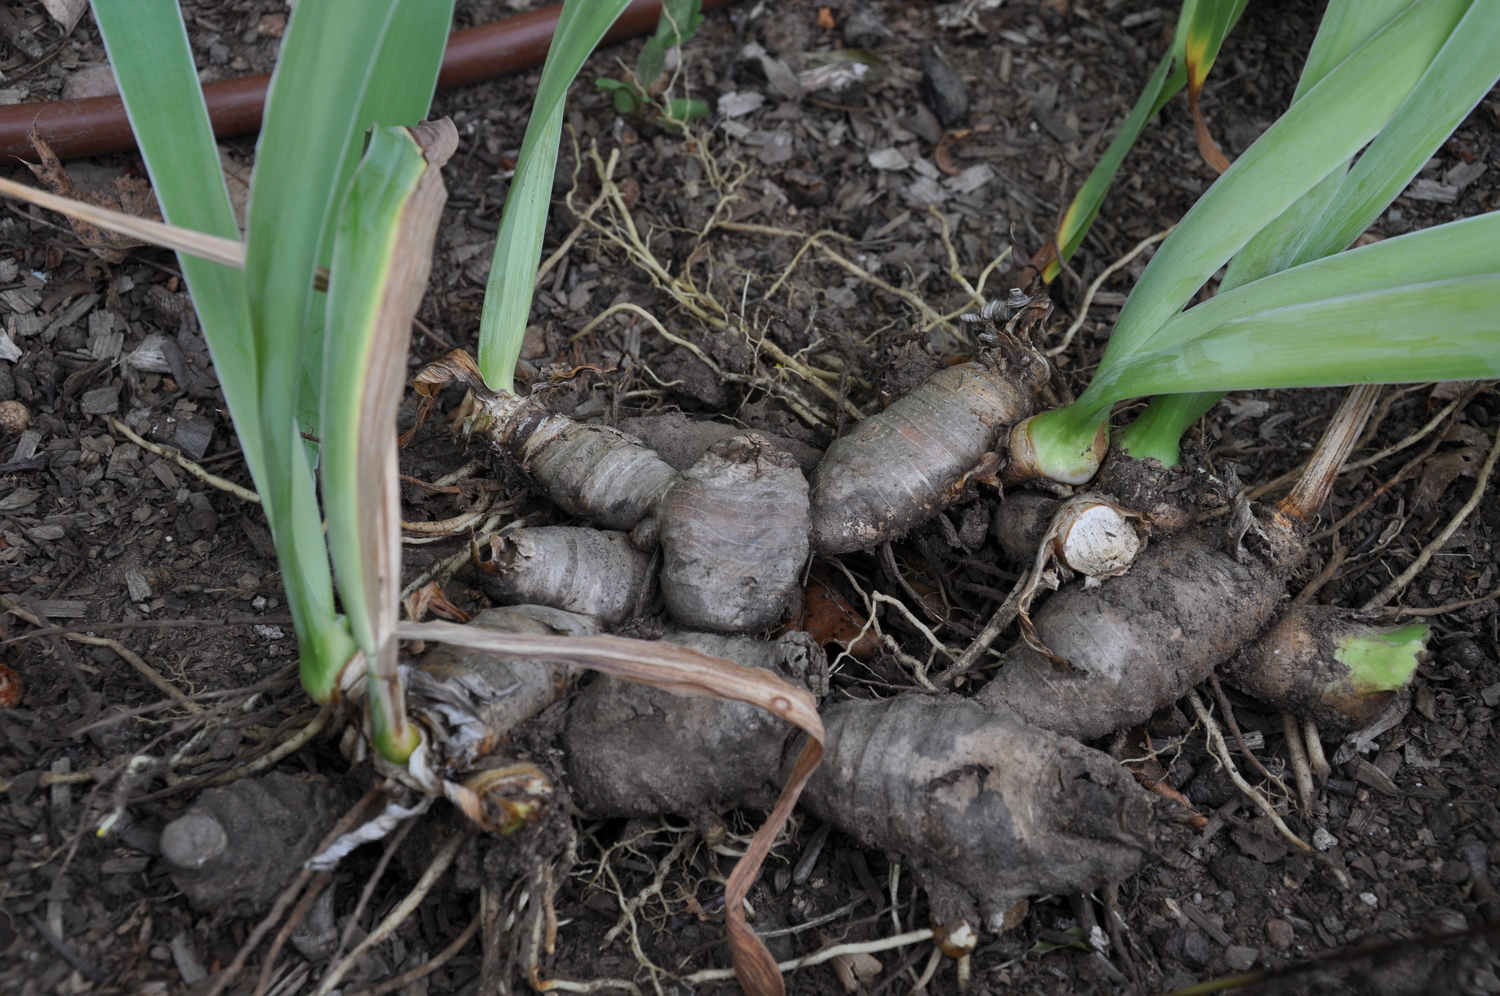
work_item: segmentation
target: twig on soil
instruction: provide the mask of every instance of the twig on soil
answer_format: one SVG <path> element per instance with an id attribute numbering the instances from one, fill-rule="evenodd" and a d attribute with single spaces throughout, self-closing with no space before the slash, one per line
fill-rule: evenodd
<path id="1" fill-rule="evenodd" d="M 1109 881 L 1104 890 L 1103 902 L 1108 933 L 1112 942 L 1129 970 L 1133 982 L 1139 993 L 1147 992 L 1140 979 L 1140 971 L 1135 958 L 1130 953 L 1131 947 L 1140 950 L 1135 937 L 1119 908 L 1119 882 Z"/>
<path id="2" fill-rule="evenodd" d="M 1426 608 L 1400 608 L 1380 610 L 1379 614 L 1384 615 L 1423 617 L 1442 615 L 1500 598 L 1500 587 L 1480 597 L 1451 602 L 1441 606 Z"/>
<path id="3" fill-rule="evenodd" d="M 212 474 L 171 447 L 165 447 L 149 441 L 140 436 L 122 422 L 112 416 L 106 416 L 109 426 L 136 445 L 163 458 L 172 460 L 188 473 L 209 485 L 232 494 L 246 501 L 259 504 L 260 500 L 259 495 L 254 491 Z"/>
<path id="4" fill-rule="evenodd" d="M 1291 964 L 1217 979 L 1169 992 L 1164 996 L 1196 996 L 1252 986 L 1277 979 L 1290 978 L 1334 965 L 1347 964 L 1366 958 L 1376 959 L 1376 965 L 1392 963 L 1399 952 L 1428 949 L 1437 944 L 1455 940 L 1493 936 L 1500 932 L 1500 924 L 1486 923 L 1466 930 L 1379 941 L 1344 950 L 1333 951 Z"/>
<path id="5" fill-rule="evenodd" d="M 305 745 L 320 733 L 327 724 L 332 714 L 332 706 L 325 705 L 303 729 L 264 755 L 243 765 L 215 775 L 200 783 L 204 787 L 221 786 L 266 770 Z"/>
<path id="6" fill-rule="evenodd" d="M 1332 770 L 1323 749 L 1320 733 L 1316 724 L 1312 719 L 1303 717 L 1302 722 L 1304 736 L 1304 744 L 1312 772 L 1320 785 L 1326 782 L 1331 774 Z"/>
<path id="7" fill-rule="evenodd" d="M 382 878 L 387 867 L 396 850 L 416 823 L 416 819 L 409 819 L 388 840 L 376 867 L 371 874 L 341 934 L 338 947 L 329 960 L 335 963 L 341 958 L 359 927 L 359 921 L 376 887 Z"/>
<path id="8" fill-rule="evenodd" d="M 0 641 L 0 647 L 37 638 L 83 633 L 88 634 L 104 631 L 144 629 L 201 628 L 217 628 L 256 625 L 292 625 L 291 616 L 233 616 L 222 619 L 189 618 L 185 619 L 151 619 L 114 623 L 83 623 L 75 625 L 51 625 Z M 196 698 L 206 694 L 222 695 L 236 693 L 242 688 L 213 693 L 201 693 L 187 698 Z"/>
<path id="9" fill-rule="evenodd" d="M 470 836 L 469 830 L 465 828 L 456 831 L 438 852 L 413 888 L 362 941 L 341 960 L 333 966 L 323 978 L 315 992 L 315 996 L 326 996 L 361 958 L 376 945 L 384 941 L 419 905 L 456 857 L 460 849 Z"/>
<path id="10" fill-rule="evenodd" d="M 403 601 L 415 591 L 434 581 L 443 583 L 472 559 L 474 546 L 483 545 L 504 529 L 496 529 L 503 512 L 493 512 L 479 530 L 470 547 L 438 562 L 407 585 L 400 593 L 400 597 Z M 519 524 L 524 524 L 524 520 L 518 520 Z M 506 528 L 517 523 L 508 524 Z"/>
<path id="11" fill-rule="evenodd" d="M 1441 533 L 1423 549 L 1414 562 L 1361 607 L 1361 613 L 1370 612 L 1382 608 L 1406 587 L 1427 564 L 1435 553 L 1441 549 L 1480 503 L 1500 452 L 1500 429 L 1492 436 L 1490 451 L 1477 477 L 1472 494 Z"/>
<path id="12" fill-rule="evenodd" d="M 870 896 L 859 892 L 851 901 L 831 912 L 791 927 L 782 928 L 766 931 L 757 931 L 757 935 L 763 938 L 794 935 L 835 921 L 853 912 L 864 903 L 870 901 Z M 873 915 L 878 918 L 885 911 L 881 909 Z"/>
<path id="13" fill-rule="evenodd" d="M 1195 690 L 1189 690 L 1188 699 L 1208 733 L 1210 750 L 1245 796 L 1265 813 L 1285 839 L 1305 853 L 1315 854 L 1314 849 L 1291 831 L 1267 799 L 1240 775 L 1230 756 L 1221 731 Z M 1347 888 L 1347 875 L 1340 880 Z"/>
<path id="14" fill-rule="evenodd" d="M 1423 451 L 1410 459 L 1393 475 L 1331 526 L 1309 537 L 1308 542 L 1313 543 L 1330 536 L 1335 536 L 1346 525 L 1362 514 L 1378 499 L 1392 488 L 1408 479 L 1419 469 L 1443 441 L 1443 434 L 1437 434 Z"/>
<path id="15" fill-rule="evenodd" d="M 461 534 L 470 530 L 481 522 L 486 516 L 496 512 L 508 511 L 516 506 L 517 501 L 508 501 L 495 504 L 487 503 L 478 508 L 448 519 L 429 522 L 402 521 L 402 531 L 419 533 L 424 538 L 418 539 L 403 536 L 403 545 L 418 545 Z"/>
<path id="16" fill-rule="evenodd" d="M 435 331 L 429 327 L 419 319 L 413 318 L 413 325 L 420 332 L 435 345 L 447 352 L 452 351 L 455 347 Z"/>
<path id="17" fill-rule="evenodd" d="M 1449 416 L 1467 404 L 1474 396 L 1487 388 L 1491 382 L 1475 382 L 1430 418 L 1427 423 L 1395 444 L 1370 456 L 1347 464 L 1344 470 L 1345 473 L 1369 467 L 1394 454 L 1413 445 L 1429 434 Z"/>
<path id="18" fill-rule="evenodd" d="M 238 977 L 248 959 L 268 932 L 273 928 L 315 873 L 304 867 L 295 879 L 279 896 L 272 908 L 251 932 L 228 967 L 216 976 L 203 996 L 217 996 Z M 338 822 L 325 836 L 319 846 L 318 850 L 325 848 L 361 821 L 364 814 L 385 790 L 378 786 L 368 791 Z"/>
<path id="19" fill-rule="evenodd" d="M 1280 778 L 1270 773 L 1255 754 L 1249 749 L 1239 727 L 1231 705 L 1219 681 L 1217 674 L 1209 673 L 1209 683 L 1225 718 L 1225 722 L 1242 754 L 1262 776 L 1276 785 L 1284 795 L 1290 796 L 1290 791 Z"/>
<path id="20" fill-rule="evenodd" d="M 423 964 L 391 979 L 386 980 L 373 987 L 350 994 L 350 996 L 386 996 L 424 978 L 444 965 L 462 950 L 473 938 L 477 932 L 483 917 L 483 911 L 475 915 L 469 924 L 451 944 L 438 954 Z"/>
<path id="21" fill-rule="evenodd" d="M 987 653 L 994 642 L 1016 617 L 1019 597 L 1029 582 L 1029 572 L 1023 571 L 1007 597 L 997 608 L 983 628 L 952 666 L 935 679 L 939 686 L 951 685 L 966 674 Z"/>
<path id="22" fill-rule="evenodd" d="M 43 920 L 33 912 L 28 911 L 26 915 L 29 921 L 43 939 L 79 973 L 91 982 L 99 983 L 108 978 L 108 973 L 82 959 L 75 951 L 52 931 Z"/>
<path id="23" fill-rule="evenodd" d="M 1335 577 L 1347 558 L 1348 548 L 1339 541 L 1335 527 L 1332 554 L 1329 561 L 1323 568 L 1291 601 L 1290 607 L 1295 608 L 1308 604 L 1319 590 Z"/>
<path id="24" fill-rule="evenodd" d="M 174 449 L 153 443 L 140 436 L 119 420 L 108 417 L 110 426 L 137 445 L 161 457 L 172 460 L 190 474 L 213 487 L 226 491 L 250 503 L 260 504 L 261 499 L 257 492 L 212 474 Z M 401 526 L 404 531 L 436 536 L 440 538 L 459 533 L 469 528 L 483 516 L 485 508 L 438 522 L 412 522 L 403 520 Z M 431 541 L 402 538 L 405 544 L 412 545 Z M 513 503 L 505 503 L 505 508 L 512 507 Z"/>
<path id="25" fill-rule="evenodd" d="M 269 691 L 295 680 L 291 675 L 299 666 L 294 662 L 271 676 L 254 684 L 237 688 L 194 693 L 188 698 L 198 701 L 244 696 L 248 700 L 263 692 Z M 115 713 L 84 725 L 67 730 L 65 735 L 73 739 L 93 730 L 112 725 L 133 717 L 137 717 L 177 706 L 177 702 L 173 700 L 156 702 Z"/>
<path id="26" fill-rule="evenodd" d="M 540 992 L 558 992 L 591 993 L 615 989 L 628 991 L 636 996 L 641 996 L 641 991 L 637 985 L 627 980 L 602 978 L 582 982 L 562 979 L 542 979 L 534 976 L 530 981 L 534 990 Z M 732 971 L 729 977 L 733 977 Z"/>
<path id="27" fill-rule="evenodd" d="M 215 773 L 172 781 L 171 770 L 186 762 L 201 763 L 198 759 L 185 758 L 186 749 L 179 751 L 166 766 L 168 787 L 145 795 L 128 798 L 128 804 L 138 805 L 199 788 L 223 785 L 256 773 L 276 763 L 306 744 L 324 728 L 332 708 L 324 705 L 301 730 L 273 749 L 269 747 L 306 713 L 293 717 L 285 721 L 259 744 L 249 751 L 244 764 Z M 261 751 L 270 751 L 268 755 L 260 756 Z"/>
<path id="28" fill-rule="evenodd" d="M 470 461 L 459 469 L 446 475 L 434 482 L 427 482 L 413 476 L 402 474 L 399 479 L 403 483 L 410 484 L 431 493 L 460 493 L 465 489 L 458 483 L 467 480 L 480 466 L 479 461 Z M 497 490 L 501 485 L 488 482 L 476 482 L 486 490 Z"/>
<path id="29" fill-rule="evenodd" d="M 1100 273 L 1088 286 L 1076 317 L 1065 333 L 1061 341 L 1054 347 L 1045 351 L 1046 356 L 1055 356 L 1065 352 L 1086 319 L 1094 298 L 1105 281 L 1115 273 L 1127 266 L 1138 256 L 1148 248 L 1164 240 L 1174 228 L 1170 227 L 1144 239 Z"/>
<path id="30" fill-rule="evenodd" d="M 1103 931 L 1094 912 L 1092 896 L 1082 893 L 1076 893 L 1069 896 L 1070 906 L 1087 943 L 1092 950 L 1093 958 L 1108 975 L 1119 985 L 1127 985 L 1130 981 L 1110 960 L 1106 950 L 1108 941 L 1104 944 L 1095 943 L 1096 933 L 1103 935 Z M 1128 954 L 1116 945 L 1116 949 L 1121 952 L 1122 960 L 1129 964 Z"/>
<path id="31" fill-rule="evenodd" d="M 332 872 L 319 872 L 275 937 L 264 959 L 253 996 L 264 996 L 270 984 L 281 950 L 293 931 L 306 915 L 333 877 Z"/>
<path id="32" fill-rule="evenodd" d="M 179 689 L 171 683 L 141 657 L 113 639 L 89 636 L 83 633 L 69 632 L 63 634 L 67 640 L 87 645 L 106 647 L 127 661 L 157 689 L 177 700 L 180 706 L 190 712 L 202 712 L 202 707 L 193 702 Z M 51 628 L 38 617 L 8 596 L 0 596 L 0 607 L 39 628 Z"/>
<path id="33" fill-rule="evenodd" d="M 1315 811 L 1316 791 L 1310 766 L 1296 716 L 1290 713 L 1283 713 L 1282 720 L 1288 755 L 1304 810 L 1310 814 Z"/>
<path id="34" fill-rule="evenodd" d="M 1409 447 L 1427 436 L 1479 390 L 1480 384 L 1476 383 L 1440 410 L 1423 426 L 1398 442 L 1375 454 L 1346 464 L 1340 474 L 1353 472 L 1373 465 Z M 1255 500 L 1266 494 L 1273 492 L 1298 478 L 1306 467 L 1303 463 L 1270 482 L 1251 488 L 1246 495 L 1251 500 Z"/>

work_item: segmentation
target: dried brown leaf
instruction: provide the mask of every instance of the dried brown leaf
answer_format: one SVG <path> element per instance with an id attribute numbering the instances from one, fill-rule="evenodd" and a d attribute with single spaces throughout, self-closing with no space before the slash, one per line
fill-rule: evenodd
<path id="1" fill-rule="evenodd" d="M 411 130 L 429 164 L 402 211 L 397 232 L 397 242 L 376 318 L 360 413 L 359 507 L 350 511 L 359 522 L 361 548 L 368 552 L 361 562 L 369 618 L 374 621 L 377 660 L 370 662 L 374 673 L 388 678 L 397 672 L 395 630 L 400 609 L 401 555 L 400 479 L 396 416 L 406 375 L 412 323 L 426 289 L 437 228 L 447 196 L 440 170 L 457 148 L 457 128 L 446 118 L 436 122 L 424 122 Z"/>
<path id="2" fill-rule="evenodd" d="M 1436 383 L 1431 389 L 1428 399 L 1428 411 L 1433 410 L 1440 407 L 1458 396 L 1469 387 L 1469 383 L 1462 381 L 1446 381 Z"/>
<path id="3" fill-rule="evenodd" d="M 110 182 L 111 193 L 79 191 L 59 160 L 33 126 L 29 138 L 40 159 L 40 165 L 26 164 L 33 174 L 54 193 L 63 197 L 148 220 L 161 221 L 161 216 L 154 192 L 145 180 L 138 177 L 118 177 Z M 136 238 L 103 228 L 75 217 L 69 217 L 69 223 L 78 238 L 99 257 L 107 262 L 117 264 L 124 260 L 126 250 L 146 243 Z"/>
<path id="4" fill-rule="evenodd" d="M 0 707 L 13 708 L 18 707 L 24 694 L 24 685 L 19 675 L 7 665 L 0 663 Z"/>
<path id="5" fill-rule="evenodd" d="M 1427 461 L 1415 494 L 1415 501 L 1435 505 L 1450 485 L 1460 476 L 1473 477 L 1482 461 L 1483 451 L 1471 446 L 1441 454 Z"/>
<path id="6" fill-rule="evenodd" d="M 412 592 L 402 603 L 408 618 L 414 621 L 421 621 L 428 612 L 445 619 L 460 623 L 468 623 L 472 617 L 465 611 L 451 604 L 447 599 L 442 584 L 434 580 Z"/>
<path id="7" fill-rule="evenodd" d="M 857 660 L 869 660 L 879 652 L 879 644 L 861 616 L 845 598 L 829 584 L 828 571 L 819 566 L 812 573 L 805 591 L 803 611 L 791 628 L 807 632 L 820 645 L 836 643 Z"/>
<path id="8" fill-rule="evenodd" d="M 399 438 L 398 444 L 402 449 L 407 446 L 430 415 L 441 390 L 450 383 L 458 383 L 486 395 L 491 394 L 474 360 L 464 349 L 456 349 L 424 367 L 414 376 L 412 386 L 420 398 L 414 423 L 410 429 Z"/>
<path id="9" fill-rule="evenodd" d="M 1200 109 L 1199 100 L 1200 82 L 1195 84 L 1192 80 L 1194 74 L 1190 72 L 1189 99 L 1191 113 L 1194 121 L 1195 137 L 1200 153 L 1207 164 L 1217 172 L 1221 174 L 1228 170 L 1231 163 L 1214 140 Z"/>

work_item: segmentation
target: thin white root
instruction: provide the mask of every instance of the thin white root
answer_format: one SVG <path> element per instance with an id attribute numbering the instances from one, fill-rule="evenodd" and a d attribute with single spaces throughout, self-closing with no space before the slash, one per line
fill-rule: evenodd
<path id="1" fill-rule="evenodd" d="M 175 700 L 180 707 L 191 713 L 203 712 L 203 708 L 170 682 L 158 671 L 137 654 L 116 640 L 77 632 L 68 632 L 60 634 L 66 640 L 84 645 L 106 647 L 128 662 L 152 685 Z M 0 596 L 0 608 L 41 629 L 48 629 L 48 623 L 8 596 Z"/>
<path id="2" fill-rule="evenodd" d="M 688 844 L 693 838 L 691 834 L 683 834 L 663 859 L 658 862 L 656 874 L 650 883 L 644 887 L 633 897 L 624 903 L 621 915 L 614 926 L 605 936 L 600 945 L 601 950 L 608 947 L 633 921 L 633 915 L 646 900 L 661 893 L 667 875 Z"/>
<path id="3" fill-rule="evenodd" d="M 1290 763 L 1293 771 L 1300 798 L 1305 812 L 1313 813 L 1316 801 L 1316 791 L 1311 770 L 1296 716 L 1290 713 L 1284 713 L 1282 719 Z"/>
<path id="4" fill-rule="evenodd" d="M 1268 817 L 1286 840 L 1305 853 L 1314 854 L 1313 848 L 1291 831 L 1264 795 L 1241 776 L 1233 762 L 1218 724 L 1209 713 L 1194 689 L 1188 692 L 1189 700 L 1208 733 L 1210 748 L 1216 759 L 1225 769 L 1242 793 Z"/>
<path id="5" fill-rule="evenodd" d="M 1164 240 L 1174 228 L 1170 227 L 1144 239 L 1099 274 L 1087 289 L 1077 316 L 1066 332 L 1058 345 L 1046 351 L 1047 356 L 1055 356 L 1067 350 L 1076 334 L 1086 319 L 1095 295 L 1109 277 L 1128 265 L 1147 248 Z"/>
<path id="6" fill-rule="evenodd" d="M 540 992 L 559 992 L 592 993 L 607 990 L 625 990 L 637 996 L 641 996 L 641 991 L 635 983 L 620 979 L 601 978 L 585 981 L 575 981 L 560 979 L 544 979 L 536 978 L 532 980 L 533 990 Z"/>
<path id="7" fill-rule="evenodd" d="M 923 928 L 879 940 L 837 945 L 800 958 L 779 963 L 778 968 L 783 974 L 798 969 L 821 964 L 839 956 L 878 952 L 931 940 L 936 935 L 932 928 Z M 691 984 L 713 981 L 722 981 L 735 978 L 734 969 L 709 969 L 682 977 L 682 981 Z"/>
<path id="8" fill-rule="evenodd" d="M 921 632 L 934 649 L 953 659 L 955 655 L 955 650 L 944 645 L 927 626 L 920 621 L 916 617 L 904 603 L 875 589 L 871 594 L 872 600 L 890 605 L 902 613 L 906 620 Z"/>
<path id="9" fill-rule="evenodd" d="M 1319 730 L 1315 722 L 1309 718 L 1304 718 L 1302 722 L 1306 750 L 1312 772 L 1319 785 L 1326 783 L 1331 774 L 1332 770 L 1324 751 Z"/>
<path id="10" fill-rule="evenodd" d="M 1490 451 L 1477 477 L 1472 494 L 1441 533 L 1428 544 L 1410 566 L 1361 607 L 1361 612 L 1369 612 L 1383 607 L 1406 587 L 1427 564 L 1435 553 L 1442 548 L 1480 503 L 1500 452 L 1500 428 L 1492 437 Z"/>
<path id="11" fill-rule="evenodd" d="M 935 945 L 922 972 L 910 992 L 914 996 L 919 992 L 924 992 L 927 985 L 933 978 L 942 959 L 942 953 Z"/>
<path id="12" fill-rule="evenodd" d="M 353 949 L 324 976 L 314 996 L 326 996 L 369 950 L 386 939 L 409 916 L 414 912 L 456 857 L 459 851 L 470 836 L 467 830 L 460 830 L 454 834 L 437 854 L 407 896 Z"/>
<path id="13" fill-rule="evenodd" d="M 111 427 L 136 445 L 160 457 L 173 460 L 183 470 L 209 485 L 232 494 L 248 502 L 259 503 L 260 499 L 256 492 L 210 473 L 198 464 L 188 459 L 176 450 L 150 442 L 137 434 L 122 422 L 111 416 L 106 417 Z"/>
<path id="14" fill-rule="evenodd" d="M 539 267 L 534 283 L 534 287 L 540 286 L 543 280 L 550 272 L 568 253 L 576 242 L 589 227 L 590 220 L 607 199 L 608 191 L 602 187 L 592 202 L 578 215 L 580 219 L 574 228 L 554 252 Z M 611 181 L 620 156 L 619 148 L 611 149 L 608 160 L 604 168 L 604 180 Z M 579 164 L 582 160 L 575 139 L 574 146 L 574 161 Z"/>

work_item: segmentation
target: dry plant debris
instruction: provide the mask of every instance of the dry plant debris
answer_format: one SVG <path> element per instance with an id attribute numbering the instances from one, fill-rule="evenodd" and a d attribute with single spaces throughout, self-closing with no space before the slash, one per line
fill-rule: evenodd
<path id="1" fill-rule="evenodd" d="M 507 985 L 562 991 L 708 991 L 730 975 L 720 946 L 723 886 L 754 834 L 754 809 L 582 820 L 544 819 L 506 839 L 463 838 L 442 804 L 402 825 L 402 843 L 357 848 L 321 887 L 312 872 L 268 920 L 245 923 L 189 908 L 154 855 L 162 828 L 214 792 L 248 792 L 247 772 L 342 774 L 342 719 L 308 710 L 288 671 L 288 635 L 258 513 L 215 482 L 248 485 L 170 255 L 142 249 L 105 264 L 80 235 L 12 211 L 0 229 L 3 323 L 19 357 L 0 364 L 0 402 L 20 409 L 0 491 L 0 559 L 15 702 L 0 711 L 0 854 L 6 862 L 0 985 L 30 994 L 231 986 L 283 995 L 326 987 L 380 994 L 421 983 L 431 995 Z M 684 75 L 701 96 L 754 95 L 760 104 L 700 134 L 654 133 L 577 94 L 574 212 L 551 234 L 524 364 L 554 409 L 643 438 L 677 476 L 717 442 L 752 429 L 811 470 L 822 451 L 962 352 L 960 317 L 1007 290 L 1005 264 L 1039 242 L 1160 45 L 1164 17 L 1132 5 L 958 4 L 954 10 L 885 3 L 787 7 L 757 19 L 748 5 L 714 16 L 684 52 Z M 1306 601 L 1434 623 L 1433 655 L 1417 670 L 1409 701 L 1347 740 L 1226 687 L 1225 704 L 1199 691 L 1218 738 L 1187 699 L 1143 719 L 1152 777 L 1191 803 L 1206 823 L 1165 861 L 1085 895 L 1012 906 L 962 962 L 935 953 L 929 864 L 914 844 L 904 861 L 805 811 L 795 814 L 746 899 L 793 992 L 832 992 L 843 959 L 878 958 L 865 992 L 984 990 L 1098 992 L 1163 990 L 1342 950 L 1294 984 L 1358 990 L 1379 970 L 1384 986 L 1482 992 L 1499 989 L 1490 935 L 1468 929 L 1496 911 L 1490 856 L 1497 834 L 1493 711 L 1500 708 L 1492 484 L 1495 395 L 1440 387 L 1387 392 L 1286 588 Z M 889 555 L 852 553 L 819 563 L 793 610 L 829 653 L 834 715 L 888 710 L 953 714 L 922 682 L 966 696 L 993 676 L 1033 562 L 1005 554 L 993 529 L 1004 506 L 986 486 L 892 542 Z M 430 422 L 403 453 L 409 538 L 406 587 L 466 615 L 488 610 L 484 558 L 530 530 L 580 528 L 472 443 Z M 1160 135 L 1148 136 L 1058 291 L 1047 406 L 1078 388 L 1151 245 L 1210 178 L 1198 164 L 1191 115 L 1167 110 Z M 521 129 L 520 81 L 485 85 L 442 98 L 464 132 L 418 350 L 426 362 L 472 342 L 483 261 Z M 1232 464 L 1255 500 L 1285 490 L 1336 401 L 1330 392 L 1268 392 L 1230 399 L 1203 419 L 1201 460 L 1220 477 Z M 1308 7 L 1250 12 L 1221 57 L 1228 72 L 1199 98 L 1225 152 L 1237 156 L 1280 106 Z M 1386 236 L 1495 205 L 1493 94 L 1370 237 Z M 104 57 L 87 17 L 67 37 L 40 11 L 0 14 L 0 70 L 20 100 L 46 98 Z M 278 12 L 254 2 L 244 10 L 188 5 L 206 78 L 270 69 Z M 852 89 L 787 99 L 765 72 L 807 72 L 810 52 L 870 47 L 887 65 Z M 934 39 L 969 100 L 968 121 L 950 131 L 920 99 L 925 47 Z M 544 704 L 506 747 L 567 783 L 546 761 L 574 713 Z M 490 710 L 544 699 L 518 669 L 485 679 Z M 659 439 L 685 441 L 682 457 L 630 426 L 677 408 Z M 1104 738 L 1110 754 L 1149 769 L 1133 745 Z M 666 625 L 649 614 L 630 635 L 654 640 Z M 1289 847 L 1275 819 L 1327 861 Z M 84 164 L 108 185 L 124 163 Z M 346 828 L 367 825 L 380 808 L 371 798 Z M 440 415 L 460 411 L 457 390 L 440 392 Z M 473 22 L 507 11 L 464 5 Z M 771 62 L 739 55 L 754 40 Z M 585 73 L 614 71 L 606 52 Z M 436 669 L 447 646 L 417 662 Z"/>

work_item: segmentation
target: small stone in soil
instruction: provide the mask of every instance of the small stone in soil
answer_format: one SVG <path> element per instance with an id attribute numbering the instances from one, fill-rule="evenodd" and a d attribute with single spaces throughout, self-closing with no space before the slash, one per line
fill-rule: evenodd
<path id="1" fill-rule="evenodd" d="M 868 4 L 860 4 L 845 21 L 842 32 L 845 43 L 853 48 L 871 49 L 877 47 L 884 41 L 892 36 L 892 32 L 885 24 L 878 9 Z"/>
<path id="2" fill-rule="evenodd" d="M 969 98 L 966 86 L 958 74 L 947 62 L 935 46 L 930 45 L 922 50 L 922 62 L 923 76 L 921 82 L 922 95 L 945 128 L 951 128 L 962 120 L 968 111 Z"/>
<path id="3" fill-rule="evenodd" d="M 1278 951 L 1288 950 L 1294 941 L 1294 932 L 1292 927 L 1287 921 L 1277 918 L 1266 921 L 1264 929 L 1267 940 Z"/>
<path id="4" fill-rule="evenodd" d="M 150 583 L 141 571 L 133 569 L 126 572 L 125 577 L 130 598 L 134 602 L 146 601 L 154 595 Z"/>
<path id="5" fill-rule="evenodd" d="M 1190 968 L 1200 969 L 1206 966 L 1214 954 L 1212 942 L 1201 932 L 1184 928 L 1176 928 L 1168 934 L 1162 946 L 1162 953 L 1169 957 L 1173 958 Z"/>
<path id="6" fill-rule="evenodd" d="M 1247 971 L 1252 967 L 1258 955 L 1256 949 L 1240 945 L 1231 945 L 1224 952 L 1225 962 L 1232 968 L 1238 971 Z"/>

